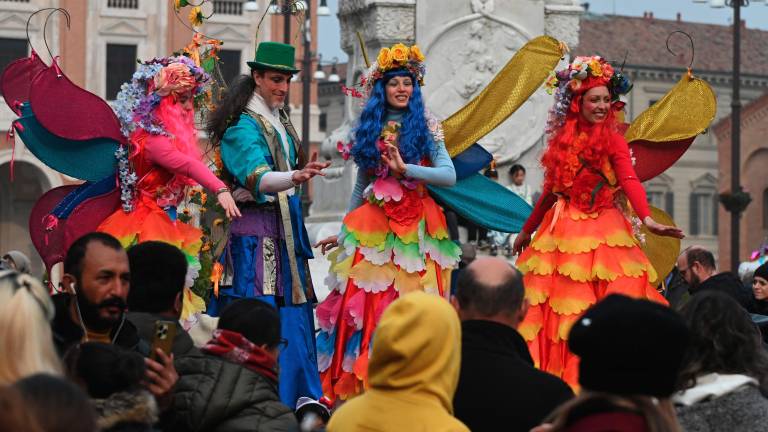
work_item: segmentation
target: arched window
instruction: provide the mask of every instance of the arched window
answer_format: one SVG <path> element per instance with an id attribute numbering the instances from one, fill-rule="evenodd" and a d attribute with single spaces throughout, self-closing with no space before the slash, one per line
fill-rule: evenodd
<path id="1" fill-rule="evenodd" d="M 698 235 L 713 236 L 717 235 L 718 223 L 718 196 L 716 190 L 716 178 L 710 174 L 706 174 L 692 183 L 692 191 L 690 197 L 690 221 L 689 231 L 691 235 Z"/>
<path id="2" fill-rule="evenodd" d="M 649 204 L 664 211 L 674 218 L 674 193 L 672 190 L 672 178 L 665 174 L 661 174 L 645 183 L 646 194 Z"/>

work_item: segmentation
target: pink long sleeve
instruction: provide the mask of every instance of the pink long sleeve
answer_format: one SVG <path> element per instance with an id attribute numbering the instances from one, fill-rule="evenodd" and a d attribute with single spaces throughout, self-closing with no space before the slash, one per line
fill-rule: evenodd
<path id="1" fill-rule="evenodd" d="M 627 142 L 623 137 L 617 134 L 613 142 L 613 147 L 611 155 L 611 163 L 617 178 L 618 182 L 631 204 L 633 208 L 642 221 L 651 214 L 645 191 L 635 172 L 631 159 Z"/>
<path id="2" fill-rule="evenodd" d="M 153 136 L 148 138 L 144 150 L 145 154 L 149 161 L 158 165 L 176 174 L 185 176 L 194 180 L 211 192 L 215 192 L 222 188 L 226 187 L 224 183 L 211 172 L 202 161 L 185 154 L 177 149 L 169 138 L 162 136 Z"/>

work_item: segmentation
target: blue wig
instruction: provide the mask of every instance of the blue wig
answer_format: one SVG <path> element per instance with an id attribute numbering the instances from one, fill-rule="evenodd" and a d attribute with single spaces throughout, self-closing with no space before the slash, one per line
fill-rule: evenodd
<path id="1" fill-rule="evenodd" d="M 425 117 L 424 106 L 419 84 L 407 70 L 399 69 L 385 73 L 383 78 L 377 81 L 374 85 L 369 98 L 361 114 L 359 124 L 354 131 L 355 142 L 350 152 L 359 168 L 365 170 L 374 170 L 380 162 L 380 152 L 376 146 L 386 119 L 387 107 L 385 86 L 390 79 L 396 76 L 410 76 L 413 81 L 413 92 L 409 100 L 408 107 L 403 117 L 398 141 L 399 151 L 405 163 L 418 164 L 425 158 L 431 158 L 435 145 Z"/>

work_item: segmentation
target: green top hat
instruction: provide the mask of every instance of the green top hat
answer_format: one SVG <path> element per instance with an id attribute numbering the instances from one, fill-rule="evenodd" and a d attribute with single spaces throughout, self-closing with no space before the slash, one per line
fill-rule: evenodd
<path id="1" fill-rule="evenodd" d="M 274 42 L 260 42 L 257 47 L 254 60 L 247 62 L 248 66 L 253 70 L 272 70 L 290 73 L 296 73 L 300 71 L 294 67 L 295 57 L 295 49 L 292 45 Z"/>

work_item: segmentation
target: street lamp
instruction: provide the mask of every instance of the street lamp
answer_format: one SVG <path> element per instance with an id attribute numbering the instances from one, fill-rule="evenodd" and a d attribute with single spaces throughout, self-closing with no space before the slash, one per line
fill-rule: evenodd
<path id="1" fill-rule="evenodd" d="M 331 14 L 330 8 L 327 5 L 327 0 L 320 0 L 320 3 L 317 10 L 317 15 L 320 16 L 330 16 Z"/>
<path id="2" fill-rule="evenodd" d="M 323 72 L 321 64 L 322 62 L 322 56 L 320 53 L 318 56 L 317 67 L 312 77 L 316 80 L 322 80 L 326 79 L 326 75 L 324 71 Z"/>
<path id="3" fill-rule="evenodd" d="M 260 9 L 256 0 L 249 0 L 245 2 L 244 6 L 244 10 L 250 12 L 256 12 Z"/>
<path id="4" fill-rule="evenodd" d="M 740 137 L 741 133 L 740 128 L 741 111 L 740 90 L 740 45 L 741 23 L 741 8 L 750 5 L 750 0 L 710 0 L 710 7 L 719 8 L 726 6 L 733 8 L 733 56 L 731 118 L 731 191 L 720 194 L 720 201 L 727 211 L 731 213 L 731 250 L 730 256 L 732 272 L 736 273 L 739 265 L 740 257 L 740 220 L 741 214 L 746 208 L 751 200 L 750 195 L 741 188 L 740 181 L 740 164 L 741 160 Z M 757 3 L 763 0 L 752 0 Z"/>
<path id="5" fill-rule="evenodd" d="M 331 70 L 331 74 L 329 75 L 328 80 L 330 82 L 340 82 L 340 76 L 338 75 L 337 68 L 338 58 L 334 56 Z"/>

